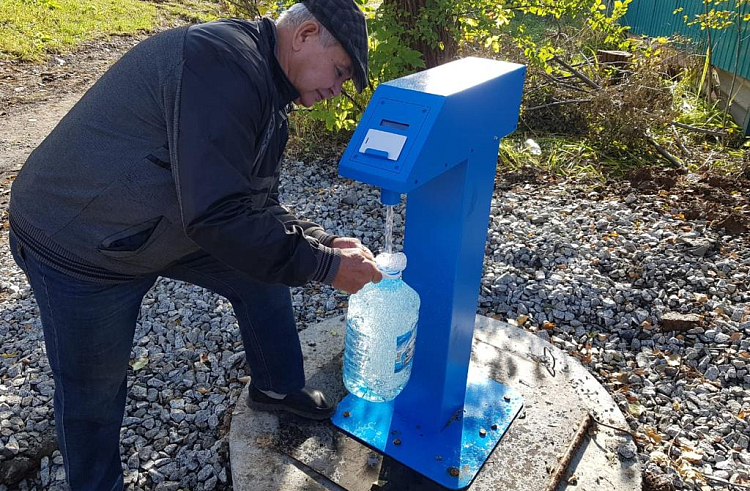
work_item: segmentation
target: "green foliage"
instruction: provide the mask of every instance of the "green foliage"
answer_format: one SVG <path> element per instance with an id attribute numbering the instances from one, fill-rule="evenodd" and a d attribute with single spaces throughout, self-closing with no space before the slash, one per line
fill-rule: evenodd
<path id="1" fill-rule="evenodd" d="M 503 41 L 511 30 L 509 26 L 515 16 L 534 17 L 556 21 L 580 19 L 595 36 L 591 36 L 592 49 L 601 48 L 624 49 L 628 44 L 626 36 L 627 28 L 619 25 L 618 20 L 624 15 L 631 0 L 616 1 L 608 12 L 604 0 L 429 0 L 414 18 L 394 2 L 384 2 L 375 7 L 364 3 L 370 34 L 370 79 L 373 90 L 380 83 L 411 73 L 425 66 L 422 54 L 411 47 L 418 43 L 428 49 L 444 50 L 445 34 L 462 50 L 470 46 L 479 46 L 499 55 L 505 47 Z M 324 122 L 329 130 L 350 130 L 354 128 L 371 94 L 370 90 L 360 95 L 354 95 L 349 84 L 346 91 L 352 97 L 322 102 L 306 115 Z M 549 73 L 557 70 L 549 61 L 562 50 L 548 37 L 541 39 L 526 32 L 525 24 L 521 24 L 512 34 L 514 41 L 523 52 L 526 63 L 542 67 Z"/>
<path id="2" fill-rule="evenodd" d="M 723 30 L 735 25 L 739 22 L 750 22 L 750 13 L 744 13 L 744 6 L 750 4 L 750 0 L 703 0 L 704 10 L 703 12 L 695 14 L 692 18 L 687 15 L 683 15 L 683 19 L 688 26 L 698 25 L 701 30 L 711 29 L 714 30 Z M 674 10 L 674 15 L 684 11 L 684 7 L 680 7 Z"/>
<path id="3" fill-rule="evenodd" d="M 606 6 L 603 0 L 595 0 L 590 8 L 591 15 L 588 19 L 589 26 L 593 32 L 598 33 L 603 38 L 601 47 L 605 49 L 627 49 L 631 47 L 631 43 L 626 36 L 629 27 L 620 25 L 619 20 L 627 13 L 628 7 L 632 0 L 615 0 L 610 13 L 606 13 Z"/>
<path id="4" fill-rule="evenodd" d="M 722 142 L 728 147 L 740 148 L 743 144 L 750 144 L 750 139 L 745 140 L 742 128 L 730 118 L 726 120 L 724 108 L 719 100 L 709 103 L 701 95 L 701 90 L 696 88 L 696 80 L 699 76 L 697 69 L 673 85 L 672 89 L 673 97 L 673 109 L 677 114 L 674 121 L 694 127 L 724 133 L 728 136 Z M 694 134 L 693 137 L 705 138 L 701 135 Z"/>
<path id="5" fill-rule="evenodd" d="M 523 142 L 525 137 L 520 135 L 514 135 L 501 141 L 499 152 L 500 165 L 507 171 L 519 171 L 530 168 L 542 168 L 556 175 L 574 178 L 591 178 L 602 181 L 606 181 L 605 170 L 609 176 L 612 172 L 625 173 L 627 169 L 617 167 L 617 163 L 582 139 L 560 136 L 539 136 L 534 140 L 545 150 L 541 155 L 535 155 L 529 152 Z"/>
<path id="6" fill-rule="evenodd" d="M 279 0 L 275 1 L 269 0 L 221 0 L 226 7 L 230 15 L 234 17 L 241 17 L 253 19 L 265 16 L 277 17 L 279 13 L 293 4 L 296 3 L 295 0 Z"/>

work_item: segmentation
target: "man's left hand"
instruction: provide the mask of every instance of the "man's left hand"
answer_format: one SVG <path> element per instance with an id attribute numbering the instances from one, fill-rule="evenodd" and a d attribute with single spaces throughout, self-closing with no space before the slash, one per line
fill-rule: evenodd
<path id="1" fill-rule="evenodd" d="M 351 249 L 353 248 L 360 249 L 364 252 L 366 257 L 371 260 L 374 260 L 374 256 L 370 250 L 362 244 L 360 240 L 356 238 L 348 237 L 341 237 L 334 239 L 331 243 L 331 247 L 335 248 L 344 249 Z"/>

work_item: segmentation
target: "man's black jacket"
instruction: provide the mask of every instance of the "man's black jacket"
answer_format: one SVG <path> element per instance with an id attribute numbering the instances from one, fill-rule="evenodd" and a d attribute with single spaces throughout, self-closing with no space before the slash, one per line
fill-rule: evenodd
<path id="1" fill-rule="evenodd" d="M 334 250 L 325 246 L 333 239 L 314 223 L 298 220 L 278 203 L 279 163 L 288 137 L 286 107 L 299 95 L 278 64 L 275 54 L 275 27 L 271 21 L 224 20 L 168 31 L 146 40 L 127 53 L 90 90 L 31 155 L 13 185 L 10 205 L 11 227 L 21 243 L 40 260 L 75 277 L 104 282 L 124 281 L 135 276 L 157 272 L 188 254 L 201 249 L 225 263 L 262 281 L 298 285 L 311 280 L 331 282 L 339 264 Z"/>

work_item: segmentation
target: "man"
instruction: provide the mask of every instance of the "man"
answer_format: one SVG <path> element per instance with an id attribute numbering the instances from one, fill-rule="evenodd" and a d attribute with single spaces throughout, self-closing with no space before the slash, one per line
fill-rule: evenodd
<path id="1" fill-rule="evenodd" d="M 364 15 L 351 0 L 306 0 L 284 13 L 277 22 L 226 20 L 167 31 L 142 42 L 119 60 L 90 90 L 31 155 L 13 185 L 10 206 L 11 246 L 14 257 L 28 277 L 39 306 L 48 356 L 55 381 L 55 422 L 68 480 L 73 490 L 122 490 L 119 438 L 127 391 L 126 374 L 141 299 L 160 275 L 201 285 L 230 299 L 235 311 L 252 377 L 248 404 L 259 409 L 280 409 L 313 419 L 329 418 L 335 407 L 322 392 L 305 387 L 302 357 L 288 287 L 316 280 L 352 293 L 381 278 L 370 252 L 355 239 L 335 237 L 311 222 L 299 220 L 279 204 L 279 164 L 287 138 L 287 108 L 292 101 L 307 106 L 339 94 L 343 83 L 350 77 L 360 92 L 367 83 L 367 36 Z"/>

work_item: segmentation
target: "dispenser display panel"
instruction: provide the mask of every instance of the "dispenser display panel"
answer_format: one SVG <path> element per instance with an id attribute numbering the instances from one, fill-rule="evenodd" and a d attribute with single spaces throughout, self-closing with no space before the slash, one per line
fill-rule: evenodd
<path id="1" fill-rule="evenodd" d="M 367 121 L 362 121 L 359 125 L 368 128 L 362 134 L 362 140 L 358 142 L 357 151 L 352 157 L 358 163 L 377 168 L 399 175 L 404 169 L 409 167 L 408 158 L 411 149 L 417 139 L 429 112 L 429 107 L 392 99 L 384 98 L 375 103 L 374 110 Z"/>

